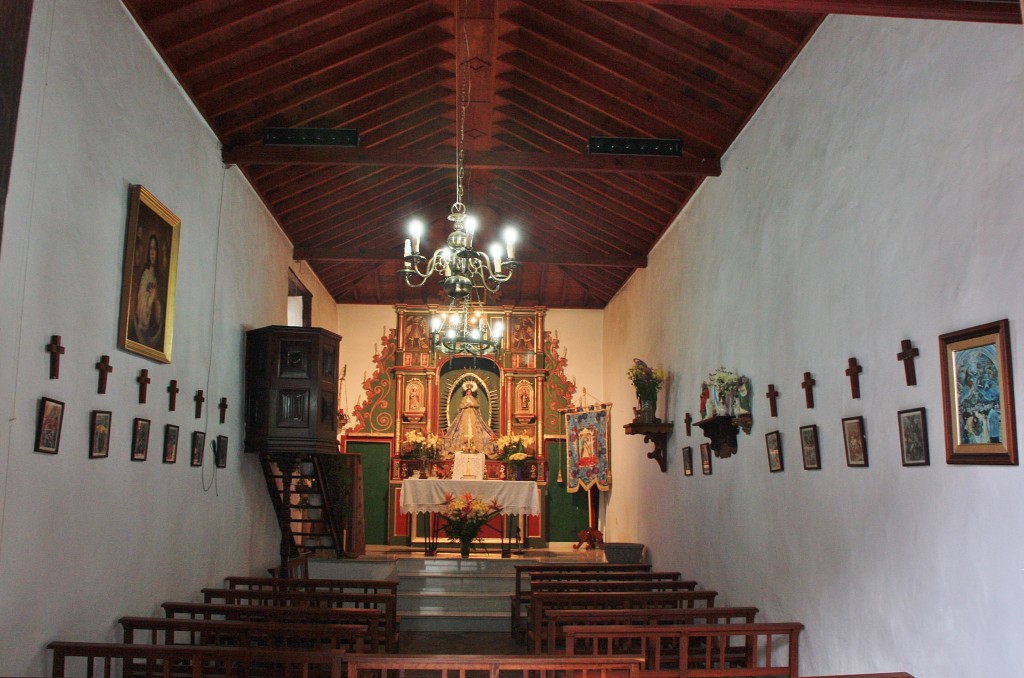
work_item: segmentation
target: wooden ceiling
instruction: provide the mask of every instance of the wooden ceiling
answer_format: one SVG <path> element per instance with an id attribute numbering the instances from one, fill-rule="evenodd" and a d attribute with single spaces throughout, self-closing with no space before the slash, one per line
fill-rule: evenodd
<path id="1" fill-rule="evenodd" d="M 519 227 L 522 267 L 502 289 L 496 303 L 555 308 L 603 308 L 636 268 L 645 267 L 648 253 L 704 179 L 720 174 L 719 160 L 827 13 L 1021 23 L 1018 0 L 668 0 L 663 2 L 567 0 L 123 0 L 220 139 L 225 163 L 239 165 L 293 242 L 295 259 L 307 260 L 338 303 L 437 303 L 442 292 L 434 283 L 412 290 L 398 276 L 407 220 L 417 216 L 428 224 L 424 253 L 439 247 L 449 231 L 446 217 L 455 198 L 457 117 L 465 101 L 465 204 L 482 222 L 478 243 L 490 242 L 504 223 Z M 587 141 L 592 136 L 681 138 L 682 157 L 588 155 Z M 263 145 L 265 127 L 358 129 L 358 148 Z"/>

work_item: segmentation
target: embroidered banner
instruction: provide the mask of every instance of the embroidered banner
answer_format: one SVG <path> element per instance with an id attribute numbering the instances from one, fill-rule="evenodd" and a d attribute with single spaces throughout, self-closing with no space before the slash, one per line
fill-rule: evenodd
<path id="1" fill-rule="evenodd" d="M 575 493 L 581 489 L 587 490 L 595 486 L 602 491 L 610 490 L 611 480 L 609 428 L 611 404 L 604 404 L 583 410 L 566 412 L 567 454 L 567 478 L 566 489 L 568 493 Z"/>

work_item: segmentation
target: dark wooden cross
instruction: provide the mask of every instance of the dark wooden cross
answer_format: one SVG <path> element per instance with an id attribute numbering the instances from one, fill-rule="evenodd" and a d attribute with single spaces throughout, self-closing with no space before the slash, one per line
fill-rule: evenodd
<path id="1" fill-rule="evenodd" d="M 45 349 L 50 355 L 50 366 L 49 379 L 59 379 L 60 356 L 64 354 L 67 349 L 61 343 L 61 335 L 52 335 L 50 343 L 46 345 Z"/>
<path id="2" fill-rule="evenodd" d="M 812 377 L 810 372 L 804 372 L 804 379 L 800 386 L 805 390 L 805 395 L 806 407 L 809 409 L 814 408 L 813 386 L 817 383 Z"/>
<path id="3" fill-rule="evenodd" d="M 114 370 L 110 364 L 110 355 L 102 355 L 100 361 L 95 364 L 95 368 L 99 371 L 98 384 L 98 394 L 105 394 L 107 389 L 108 375 Z"/>
<path id="4" fill-rule="evenodd" d="M 149 376 L 148 369 L 141 369 L 136 381 L 139 383 L 139 403 L 144 405 L 147 401 L 148 386 L 152 381 Z"/>
<path id="5" fill-rule="evenodd" d="M 773 417 L 777 417 L 777 399 L 780 394 L 780 392 L 776 390 L 774 384 L 769 384 L 768 391 L 765 393 L 770 403 L 770 415 Z"/>
<path id="6" fill-rule="evenodd" d="M 220 411 L 219 423 L 224 425 L 226 416 L 226 412 L 228 408 L 228 401 L 226 397 L 221 397 L 218 407 Z"/>
<path id="7" fill-rule="evenodd" d="M 169 397 L 169 411 L 176 411 L 176 401 L 177 395 L 180 391 L 177 384 L 177 380 L 170 380 L 167 390 Z"/>
<path id="8" fill-rule="evenodd" d="M 906 382 L 908 386 L 912 386 L 916 385 L 916 370 L 914 360 L 915 357 L 919 356 L 919 350 L 913 347 L 911 340 L 906 339 L 901 341 L 901 351 L 897 355 L 897 359 L 904 363 Z"/>
<path id="9" fill-rule="evenodd" d="M 848 368 L 844 373 L 850 378 L 851 384 L 851 393 L 853 399 L 860 399 L 860 391 L 859 376 L 863 371 L 863 367 L 859 365 L 856 357 L 852 357 L 848 359 Z"/>
<path id="10" fill-rule="evenodd" d="M 198 390 L 194 396 L 195 406 L 195 418 L 202 418 L 202 413 L 203 403 L 205 402 L 205 398 L 203 394 L 203 390 Z"/>
<path id="11" fill-rule="evenodd" d="M 691 435 L 691 430 L 692 420 L 691 413 L 687 412 L 684 418 L 684 422 L 686 426 L 686 434 L 687 436 Z"/>

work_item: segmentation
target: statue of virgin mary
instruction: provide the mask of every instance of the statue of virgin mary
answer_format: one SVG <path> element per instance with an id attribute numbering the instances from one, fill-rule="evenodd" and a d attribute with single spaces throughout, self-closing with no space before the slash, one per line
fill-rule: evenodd
<path id="1" fill-rule="evenodd" d="M 495 443 L 496 437 L 482 417 L 480 406 L 476 396 L 479 387 L 475 382 L 467 380 L 462 384 L 462 397 L 457 413 L 453 418 L 443 440 L 442 450 L 445 457 L 449 457 L 456 452 L 476 452 L 483 453 L 489 458 L 494 458 L 497 453 Z"/>

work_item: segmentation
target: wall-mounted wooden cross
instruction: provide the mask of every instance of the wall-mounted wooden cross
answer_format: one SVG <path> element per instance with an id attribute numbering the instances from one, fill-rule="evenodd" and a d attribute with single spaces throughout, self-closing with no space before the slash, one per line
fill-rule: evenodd
<path id="1" fill-rule="evenodd" d="M 910 339 L 901 340 L 901 350 L 897 355 L 897 359 L 904 363 L 906 382 L 908 386 L 912 386 L 916 385 L 916 370 L 914 360 L 919 354 L 919 349 L 913 347 Z"/>
<path id="2" fill-rule="evenodd" d="M 46 352 L 50 354 L 50 360 L 49 379 L 59 379 L 60 356 L 64 354 L 67 349 L 61 343 L 61 335 L 51 335 L 51 341 L 45 346 Z"/>
<path id="3" fill-rule="evenodd" d="M 219 423 L 224 425 L 226 416 L 226 412 L 228 408 L 228 399 L 225 397 L 221 397 L 218 407 L 220 411 Z"/>
<path id="4" fill-rule="evenodd" d="M 692 418 L 690 413 L 686 412 L 683 422 L 685 423 L 686 429 L 686 435 L 689 436 L 691 435 Z"/>
<path id="5" fill-rule="evenodd" d="M 852 357 L 848 359 L 848 368 L 844 373 L 850 378 L 851 386 L 851 397 L 855 399 L 860 399 L 860 391 L 859 376 L 863 371 L 863 367 L 859 365 L 856 357 Z"/>
<path id="6" fill-rule="evenodd" d="M 141 369 L 136 380 L 139 385 L 139 398 L 138 400 L 139 404 L 145 404 L 147 401 L 148 386 L 152 381 L 149 376 L 148 369 Z"/>
<path id="7" fill-rule="evenodd" d="M 806 407 L 810 409 L 814 408 L 813 386 L 817 383 L 812 377 L 810 372 L 805 372 L 803 381 L 800 386 L 805 390 L 805 395 Z"/>
<path id="8" fill-rule="evenodd" d="M 780 392 L 776 390 L 774 384 L 769 384 L 768 390 L 766 394 L 770 404 L 770 415 L 773 417 L 777 417 L 777 399 L 780 394 Z"/>
<path id="9" fill-rule="evenodd" d="M 194 396 L 195 406 L 195 418 L 202 418 L 202 413 L 203 403 L 205 402 L 205 398 L 203 394 L 203 390 L 198 390 Z"/>
<path id="10" fill-rule="evenodd" d="M 176 411 L 176 401 L 177 395 L 180 391 L 177 384 L 177 380 L 170 380 L 167 390 L 169 397 L 169 411 Z"/>
<path id="11" fill-rule="evenodd" d="M 105 394 L 107 389 L 108 375 L 114 370 L 110 364 L 110 355 L 102 355 L 100 361 L 95 364 L 95 368 L 99 371 L 97 394 Z"/>

